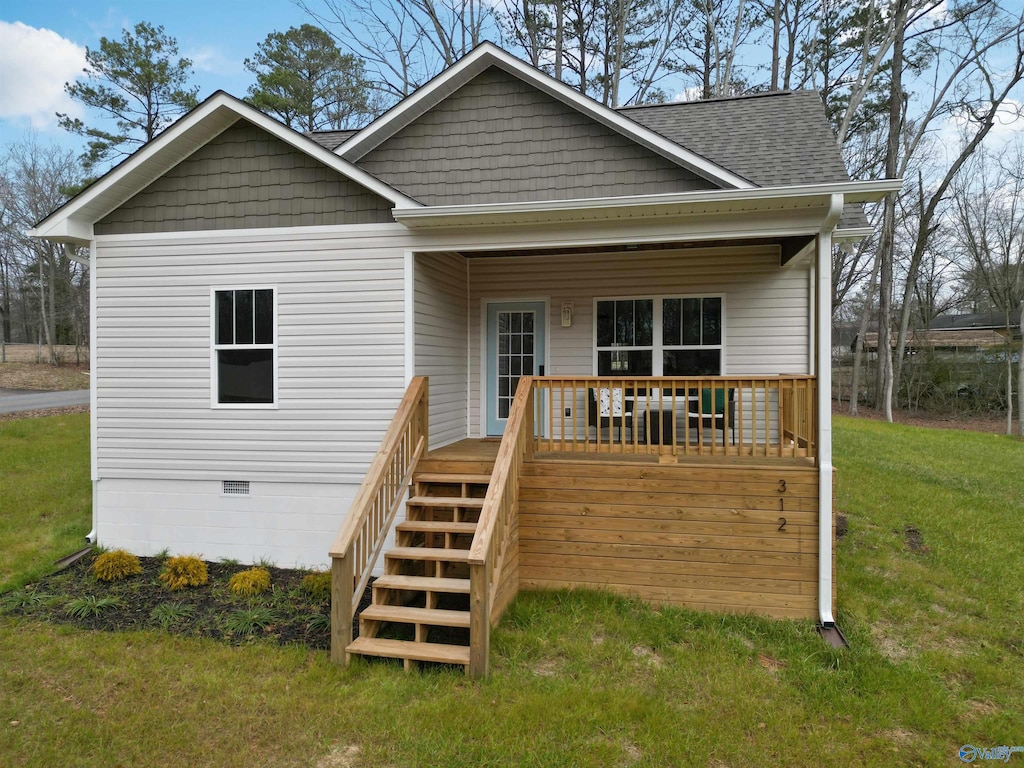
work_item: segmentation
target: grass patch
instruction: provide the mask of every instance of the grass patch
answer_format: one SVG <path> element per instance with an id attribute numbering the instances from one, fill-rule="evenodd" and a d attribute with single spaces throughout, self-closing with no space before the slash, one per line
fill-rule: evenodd
<path id="1" fill-rule="evenodd" d="M 89 461 L 89 415 L 85 413 L 0 422 L 0 576 L 0 593 L 31 583 L 52 570 L 54 561 L 85 546 L 85 537 L 91 526 L 91 491 Z"/>
<path id="2" fill-rule="evenodd" d="M 1024 481 L 1024 443 L 991 435 L 926 430 L 836 418 L 837 507 L 847 515 L 849 530 L 838 544 L 839 622 L 854 645 L 844 652 L 826 647 L 810 623 L 651 608 L 639 602 L 594 592 L 522 593 L 493 634 L 492 677 L 480 682 L 446 669 L 407 675 L 397 665 L 356 660 L 348 670 L 330 665 L 327 654 L 298 645 L 240 644 L 152 631 L 89 632 L 36 618 L 0 615 L 0 753 L 14 765 L 250 766 L 531 766 L 956 765 L 960 745 L 1017 745 L 1024 736 L 1024 564 L 1019 537 Z M 225 587 L 232 566 L 210 564 L 211 585 L 173 596 L 174 603 L 221 593 L 233 611 L 240 607 Z M 160 565 L 143 559 L 144 574 L 115 586 L 122 590 L 155 580 Z M 292 599 L 309 599 L 297 582 L 283 591 Z M 908 528 L 916 530 L 920 546 L 909 546 Z M 270 596 L 283 589 L 276 571 Z M 197 616 L 178 616 L 173 623 L 195 622 Z M 298 623 L 313 622 L 307 609 Z"/>

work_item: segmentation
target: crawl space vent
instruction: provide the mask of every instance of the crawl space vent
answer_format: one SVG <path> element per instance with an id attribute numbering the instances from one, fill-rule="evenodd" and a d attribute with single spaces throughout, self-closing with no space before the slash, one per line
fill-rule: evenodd
<path id="1" fill-rule="evenodd" d="M 250 485 L 249 481 L 240 481 L 226 480 L 222 482 L 222 493 L 225 495 L 249 495 L 250 491 Z"/>

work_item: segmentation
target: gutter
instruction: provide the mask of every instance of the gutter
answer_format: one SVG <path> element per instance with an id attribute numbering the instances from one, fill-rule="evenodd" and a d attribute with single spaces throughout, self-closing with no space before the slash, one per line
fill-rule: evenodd
<path id="1" fill-rule="evenodd" d="M 795 202 L 802 199 L 807 202 L 827 202 L 837 193 L 846 202 L 868 202 L 880 200 L 886 195 L 901 188 L 902 179 L 878 180 L 746 189 L 723 189 L 661 194 L 563 200 L 473 204 L 440 206 L 396 207 L 392 211 L 395 220 L 414 227 L 421 221 L 439 224 L 447 219 L 538 213 L 578 212 L 630 208 L 645 208 L 653 211 L 663 207 L 752 201 L 763 202 Z"/>
<path id="2" fill-rule="evenodd" d="M 817 356 L 818 402 L 819 533 L 818 599 L 820 624 L 824 630 L 835 629 L 832 601 L 833 580 L 832 575 L 833 544 L 832 537 L 832 483 L 833 475 L 832 452 L 831 406 L 831 266 L 832 232 L 840 217 L 844 206 L 844 194 L 835 192 L 831 197 L 828 213 L 818 234 L 817 285 L 816 307 L 817 317 Z"/>

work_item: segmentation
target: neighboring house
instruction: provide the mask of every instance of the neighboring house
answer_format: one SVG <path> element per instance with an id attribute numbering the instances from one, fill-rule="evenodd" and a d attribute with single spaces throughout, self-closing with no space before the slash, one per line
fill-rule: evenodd
<path id="1" fill-rule="evenodd" d="M 913 355 L 925 350 L 932 351 L 939 355 L 970 362 L 975 361 L 990 353 L 1002 353 L 1008 345 L 1017 347 L 1021 338 L 1020 310 L 1010 312 L 1008 329 L 1007 318 L 1002 312 L 994 312 L 940 315 L 934 318 L 927 329 L 917 329 L 907 332 L 906 355 Z M 865 350 L 877 356 L 878 346 L 878 331 L 865 333 Z M 890 339 L 890 349 L 895 350 L 899 336 L 894 332 Z M 850 344 L 851 350 L 856 340 L 855 335 Z"/>
<path id="2" fill-rule="evenodd" d="M 35 236 L 91 247 L 92 311 L 94 536 L 106 546 L 317 566 L 334 559 L 334 659 L 351 652 L 448 661 L 486 672 L 489 629 L 519 587 L 604 586 L 658 602 L 833 622 L 830 388 L 830 255 L 833 241 L 867 234 L 859 205 L 899 188 L 896 181 L 850 182 L 817 95 L 801 92 L 610 110 L 486 43 L 359 132 L 299 135 L 223 92 L 214 95 L 35 227 Z M 362 614 L 362 637 L 347 646 L 356 594 L 376 567 L 375 605 Z M 410 626 L 407 642 L 374 637 L 386 621 Z M 411 482 L 412 493 L 397 529 L 392 523 Z M 470 649 L 448 642 L 460 633 Z"/>

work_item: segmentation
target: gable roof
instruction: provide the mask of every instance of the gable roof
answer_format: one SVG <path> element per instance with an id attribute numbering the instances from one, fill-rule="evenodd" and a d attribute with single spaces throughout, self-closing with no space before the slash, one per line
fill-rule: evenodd
<path id="1" fill-rule="evenodd" d="M 334 151 L 342 157 L 356 163 L 369 152 L 435 106 L 489 67 L 496 67 L 520 79 L 639 144 L 721 187 L 743 189 L 755 187 L 751 181 L 652 130 L 585 96 L 490 43 L 484 42 L 459 61 L 400 102 L 369 125 L 348 139 Z"/>
<path id="2" fill-rule="evenodd" d="M 815 91 L 782 91 L 731 98 L 625 107 L 618 110 L 621 114 L 743 176 L 759 186 L 783 186 L 801 184 L 843 182 L 850 180 L 820 98 Z"/>
<path id="3" fill-rule="evenodd" d="M 397 207 L 417 207 L 421 204 L 306 137 L 223 91 L 218 91 L 124 160 L 91 185 L 36 224 L 30 234 L 37 237 L 66 242 L 82 242 L 91 240 L 93 224 L 198 150 L 241 118 L 245 119 L 279 139 L 312 157 Z"/>

